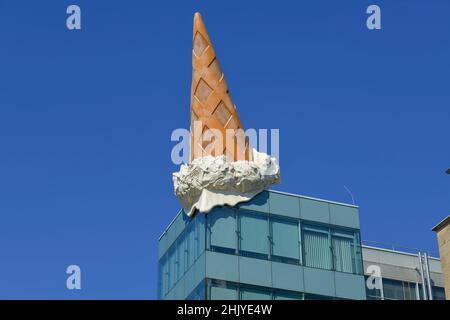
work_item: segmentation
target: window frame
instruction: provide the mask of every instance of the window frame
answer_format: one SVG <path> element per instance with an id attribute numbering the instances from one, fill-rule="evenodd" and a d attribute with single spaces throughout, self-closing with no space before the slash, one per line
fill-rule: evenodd
<path id="1" fill-rule="evenodd" d="M 273 216 L 269 216 L 269 234 L 270 254 L 269 259 L 272 261 L 291 264 L 300 265 L 302 264 L 301 232 L 300 228 L 301 223 L 299 219 L 292 218 L 272 215 Z M 285 222 L 288 224 L 295 224 L 297 235 L 297 249 L 296 247 L 298 258 L 294 258 L 274 254 L 274 249 L 275 239 L 273 226 L 273 222 L 281 224 Z"/>
<path id="2" fill-rule="evenodd" d="M 269 216 L 267 213 L 257 212 L 251 210 L 247 210 L 239 209 L 237 215 L 237 226 L 238 254 L 245 257 L 254 258 L 264 260 L 270 260 L 271 256 L 270 255 L 271 250 L 270 249 L 271 246 L 269 236 L 270 238 L 270 225 Z M 243 250 L 242 247 L 242 225 L 241 221 L 242 215 L 250 217 L 252 216 L 258 218 L 264 218 L 266 225 L 266 234 L 265 238 L 266 244 L 266 253 L 255 252 L 251 251 Z"/>
<path id="3" fill-rule="evenodd" d="M 212 231 L 209 217 L 211 217 L 210 214 L 214 214 L 214 210 L 223 209 L 221 208 L 217 208 L 212 211 L 206 216 L 205 223 L 205 238 L 206 244 L 205 249 L 213 252 L 217 252 L 226 254 L 237 255 L 238 253 L 239 242 L 238 235 L 238 225 L 237 210 L 231 207 L 225 206 L 226 209 L 232 212 L 234 221 L 234 243 L 233 247 L 228 247 L 217 245 L 211 243 Z"/>
<path id="4" fill-rule="evenodd" d="M 303 256 L 302 260 L 304 264 L 302 265 L 305 267 L 333 271 L 334 269 L 333 260 L 333 256 L 331 240 L 331 229 L 329 225 L 318 224 L 307 222 L 308 223 L 303 223 L 301 231 L 302 241 L 302 248 Z M 305 231 L 314 232 L 328 235 L 327 236 L 327 242 L 329 258 L 329 268 L 323 267 L 316 267 L 311 265 L 307 265 L 308 261 L 307 255 L 305 235 Z"/>

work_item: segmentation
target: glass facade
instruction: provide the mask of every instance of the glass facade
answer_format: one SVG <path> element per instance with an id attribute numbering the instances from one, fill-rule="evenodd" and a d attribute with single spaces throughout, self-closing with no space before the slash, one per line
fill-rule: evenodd
<path id="1" fill-rule="evenodd" d="M 234 210 L 226 207 L 219 211 L 215 214 L 208 217 L 207 232 L 209 241 L 208 246 L 211 250 L 221 252 L 235 254 L 237 249 L 237 239 L 236 234 L 230 233 L 230 230 L 234 231 L 236 228 L 236 220 Z"/>
<path id="2" fill-rule="evenodd" d="M 365 299 L 364 282 L 359 230 L 359 215 L 356 207 L 319 200 L 269 191 L 265 191 L 248 202 L 232 207 L 225 206 L 215 208 L 207 214 L 196 214 L 192 219 L 180 212 L 159 239 L 158 297 L 163 299 L 321 299 L 333 297 L 361 299 Z"/>
<path id="3" fill-rule="evenodd" d="M 207 214 L 196 214 L 191 219 L 180 211 L 159 240 L 158 297 L 162 299 L 258 299 L 316 300 L 321 299 L 371 299 L 404 300 L 423 299 L 422 285 L 412 282 L 417 276 L 417 255 L 361 245 L 358 207 L 323 200 L 271 191 L 264 191 L 251 200 L 233 207 L 217 207 Z M 439 271 L 439 259 L 429 258 L 433 300 L 446 299 Z M 375 264 L 383 270 L 383 290 L 367 289 L 364 273 L 363 252 L 366 268 Z M 403 276 L 406 281 L 393 280 Z"/>
<path id="4" fill-rule="evenodd" d="M 198 215 L 188 223 L 183 231 L 173 243 L 165 255 L 160 258 L 158 269 L 158 291 L 159 297 L 164 297 L 176 284 L 187 271 L 193 266 L 194 262 L 198 259 L 205 249 L 205 215 Z"/>
<path id="5" fill-rule="evenodd" d="M 445 292 L 445 288 L 441 287 L 434 287 L 433 286 L 432 291 L 433 300 L 446 300 Z"/>
<path id="6" fill-rule="evenodd" d="M 301 251 L 301 247 L 299 227 L 299 222 L 292 220 L 275 218 L 271 218 L 271 231 L 270 235 L 272 251 L 272 259 L 276 261 L 300 264 Z"/>
<path id="7" fill-rule="evenodd" d="M 234 236 L 237 231 L 239 240 L 239 252 L 241 255 L 258 258 L 267 259 L 269 256 L 269 236 L 268 219 L 267 215 L 244 211 L 240 212 L 236 210 L 237 215 L 238 213 L 239 226 L 237 230 L 228 230 L 230 236 Z M 221 210 L 219 207 L 217 210 Z"/>
<path id="8" fill-rule="evenodd" d="M 271 215 L 247 210 L 224 207 L 215 209 L 206 216 L 208 250 L 260 259 L 276 261 L 284 263 L 303 265 L 309 267 L 362 275 L 362 264 L 361 249 L 359 237 L 359 230 L 354 230 L 325 225 L 303 220 Z"/>
<path id="9" fill-rule="evenodd" d="M 205 284 L 206 286 L 206 280 L 202 281 L 201 282 L 187 297 L 186 300 L 205 300 L 206 298 L 206 293 L 205 288 L 206 290 Z"/>
<path id="10" fill-rule="evenodd" d="M 317 226 L 305 226 L 301 229 L 303 230 L 304 248 L 304 257 L 305 265 L 309 267 L 316 268 L 331 270 L 332 266 L 332 253 L 330 241 L 330 236 L 328 228 Z"/>

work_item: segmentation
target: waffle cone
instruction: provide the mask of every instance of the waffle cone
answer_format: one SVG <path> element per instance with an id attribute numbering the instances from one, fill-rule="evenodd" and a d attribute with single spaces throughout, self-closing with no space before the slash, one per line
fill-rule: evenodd
<path id="1" fill-rule="evenodd" d="M 231 98 L 226 81 L 200 13 L 196 13 L 194 17 L 192 63 L 192 84 L 191 89 L 190 124 L 190 160 L 206 156 L 215 156 L 225 155 L 228 161 L 249 160 L 249 148 L 248 141 L 243 133 L 244 129 L 234 104 Z"/>

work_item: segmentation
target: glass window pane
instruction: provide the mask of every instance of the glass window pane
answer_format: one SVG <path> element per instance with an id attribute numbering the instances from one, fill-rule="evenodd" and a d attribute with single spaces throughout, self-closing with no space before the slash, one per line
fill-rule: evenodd
<path id="1" fill-rule="evenodd" d="M 332 300 L 336 298 L 325 296 L 309 294 L 305 294 L 304 299 L 305 300 Z"/>
<path id="2" fill-rule="evenodd" d="M 246 288 L 243 288 L 240 290 L 241 300 L 271 300 L 271 296 L 270 292 L 266 292 L 262 290 Z"/>
<path id="3" fill-rule="evenodd" d="M 327 229 L 319 227 L 306 226 L 303 228 L 304 246 L 304 257 L 305 265 L 309 267 L 317 268 L 326 269 L 330 270 L 332 266 L 331 253 L 329 239 L 329 234 Z"/>
<path id="4" fill-rule="evenodd" d="M 175 246 L 172 246 L 168 254 L 168 290 L 170 290 L 173 286 L 175 283 L 175 269 L 176 255 Z"/>
<path id="5" fill-rule="evenodd" d="M 188 296 L 186 299 L 187 300 L 205 300 L 206 296 L 205 295 L 205 283 L 203 280 Z"/>
<path id="6" fill-rule="evenodd" d="M 283 257 L 294 259 L 298 262 L 299 260 L 299 240 L 298 223 L 290 221 L 276 219 L 272 219 L 271 223 L 272 227 L 272 253 L 274 256 Z"/>
<path id="7" fill-rule="evenodd" d="M 236 228 L 235 213 L 233 209 L 225 207 L 220 207 L 222 208 L 217 208 L 210 212 L 207 217 L 208 221 L 209 245 L 211 251 L 218 251 L 230 253 L 235 253 L 237 239 L 236 232 Z"/>
<path id="8" fill-rule="evenodd" d="M 260 255 L 263 257 L 267 257 L 268 253 L 268 222 L 266 216 L 244 213 L 240 213 L 240 249 L 244 255 L 247 253 L 254 253 Z"/>
<path id="9" fill-rule="evenodd" d="M 164 259 L 163 266 L 164 273 L 163 288 L 163 294 L 166 295 L 169 291 L 169 266 L 168 255 L 166 254 Z"/>
<path id="10" fill-rule="evenodd" d="M 186 232 L 184 231 L 180 236 L 178 240 L 178 252 L 179 272 L 179 277 L 181 278 L 183 274 L 187 271 L 187 264 L 186 245 Z"/>
<path id="11" fill-rule="evenodd" d="M 287 293 L 281 292 L 276 292 L 274 296 L 274 299 L 277 300 L 303 300 L 303 298 L 302 294 Z"/>
<path id="12" fill-rule="evenodd" d="M 411 282 L 403 282 L 403 284 L 404 296 L 405 300 L 417 300 L 416 288 L 416 284 Z"/>
<path id="13" fill-rule="evenodd" d="M 176 242 L 175 249 L 175 271 L 174 269 L 175 275 L 175 282 L 179 282 L 178 281 L 181 277 L 182 273 L 181 270 L 181 266 L 180 262 L 182 259 L 182 253 L 183 253 L 180 247 L 180 246 L 182 243 L 181 242 L 179 238 Z"/>
<path id="14" fill-rule="evenodd" d="M 187 255 L 188 261 L 187 259 L 188 265 L 188 269 L 192 266 L 196 258 L 195 255 L 195 225 L 194 221 L 191 221 L 187 228 Z"/>
<path id="15" fill-rule="evenodd" d="M 352 233 L 333 232 L 332 238 L 332 242 L 334 261 L 334 267 L 336 271 L 352 273 L 354 272 L 354 261 L 355 263 L 354 254 L 355 256 L 354 247 L 354 239 Z"/>
<path id="16" fill-rule="evenodd" d="M 403 287 L 402 281 L 393 280 L 389 279 L 383 279 L 383 291 L 385 299 L 387 299 L 404 300 Z"/>
<path id="17" fill-rule="evenodd" d="M 166 274 L 166 255 L 164 255 L 161 259 L 159 263 L 159 267 L 158 274 L 159 272 L 158 281 L 158 291 L 159 299 L 161 299 L 165 296 L 166 292 L 166 286 L 165 282 Z"/>
<path id="18" fill-rule="evenodd" d="M 223 286 L 212 286 L 211 288 L 210 295 L 210 299 L 213 300 L 237 300 L 237 289 Z"/>
<path id="19" fill-rule="evenodd" d="M 445 300 L 445 292 L 444 288 L 440 287 L 433 286 L 432 289 L 432 295 L 434 300 Z"/>

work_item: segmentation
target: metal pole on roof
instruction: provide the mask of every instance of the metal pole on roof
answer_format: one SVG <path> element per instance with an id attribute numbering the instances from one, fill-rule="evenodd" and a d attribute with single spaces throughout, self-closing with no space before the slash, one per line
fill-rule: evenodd
<path id="1" fill-rule="evenodd" d="M 428 290 L 429 300 L 433 300 L 432 291 L 431 282 L 430 277 L 431 279 L 429 268 L 429 263 L 428 254 L 426 253 L 424 253 L 425 267 L 425 268 L 427 275 L 427 280 Z"/>
<path id="2" fill-rule="evenodd" d="M 421 277 L 422 287 L 423 300 L 427 300 L 427 294 L 426 285 L 424 277 L 423 262 L 422 258 L 422 254 L 419 250 L 418 254 L 419 262 L 420 273 Z"/>

